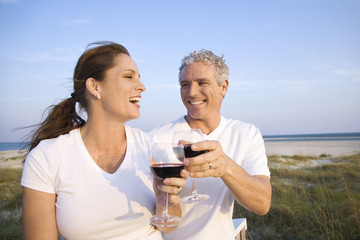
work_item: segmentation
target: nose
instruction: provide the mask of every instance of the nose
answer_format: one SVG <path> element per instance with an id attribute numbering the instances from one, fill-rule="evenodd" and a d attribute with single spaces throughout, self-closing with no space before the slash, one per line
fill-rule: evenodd
<path id="1" fill-rule="evenodd" d="M 146 89 L 145 85 L 140 81 L 139 80 L 139 84 L 137 89 L 141 91 L 142 92 L 144 92 Z"/>
<path id="2" fill-rule="evenodd" d="M 199 89 L 196 83 L 191 83 L 188 90 L 188 94 L 192 96 L 193 96 L 199 93 Z"/>

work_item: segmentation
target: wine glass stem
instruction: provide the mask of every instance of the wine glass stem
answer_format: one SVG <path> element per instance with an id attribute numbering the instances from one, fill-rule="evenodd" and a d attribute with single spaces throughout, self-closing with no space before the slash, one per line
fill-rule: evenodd
<path id="1" fill-rule="evenodd" d="M 192 182 L 192 195 L 196 195 L 197 193 L 195 183 L 195 179 L 193 178 L 191 178 Z"/>
<path id="2" fill-rule="evenodd" d="M 168 211 L 168 193 L 166 193 L 166 198 L 165 207 L 163 212 L 163 216 L 168 217 L 169 216 Z"/>

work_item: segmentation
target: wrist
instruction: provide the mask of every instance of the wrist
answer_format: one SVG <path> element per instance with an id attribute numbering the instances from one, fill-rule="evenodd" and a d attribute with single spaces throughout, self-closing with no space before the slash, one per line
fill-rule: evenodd
<path id="1" fill-rule="evenodd" d="M 228 158 L 226 166 L 222 175 L 221 178 L 223 181 L 227 179 L 231 179 L 234 175 L 234 170 L 236 167 L 240 167 L 236 164 L 235 160 L 234 162 L 231 158 Z"/>

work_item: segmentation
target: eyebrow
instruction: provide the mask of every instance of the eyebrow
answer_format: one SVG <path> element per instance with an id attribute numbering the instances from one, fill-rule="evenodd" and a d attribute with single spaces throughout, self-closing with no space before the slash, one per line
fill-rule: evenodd
<path id="1" fill-rule="evenodd" d="M 130 71 L 131 72 L 134 74 L 136 73 L 134 70 L 130 69 L 125 69 L 124 72 Z M 141 76 L 139 73 L 138 77 L 140 78 Z"/>
<path id="2" fill-rule="evenodd" d="M 210 79 L 206 78 L 202 78 L 198 79 L 193 80 L 195 81 L 210 81 Z"/>
<path id="3" fill-rule="evenodd" d="M 210 81 L 210 79 L 206 78 L 202 78 L 193 80 L 191 80 L 195 82 L 204 81 Z M 187 79 L 183 79 L 179 81 L 181 82 L 185 82 L 185 81 L 189 82 L 191 81 Z"/>

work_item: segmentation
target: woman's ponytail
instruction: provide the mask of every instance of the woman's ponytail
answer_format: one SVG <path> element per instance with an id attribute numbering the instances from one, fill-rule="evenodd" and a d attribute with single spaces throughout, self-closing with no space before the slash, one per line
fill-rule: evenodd
<path id="1" fill-rule="evenodd" d="M 29 152 L 38 145 L 40 141 L 46 139 L 55 138 L 63 134 L 65 134 L 76 128 L 83 126 L 85 122 L 76 112 L 76 101 L 74 97 L 66 99 L 58 104 L 48 107 L 46 111 L 49 111 L 49 114 L 43 122 L 38 125 L 40 125 L 32 134 L 32 138 L 29 144 Z"/>

